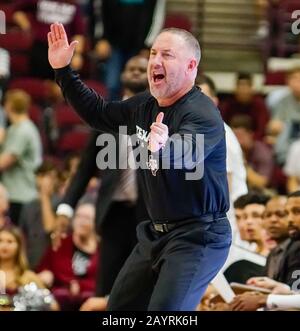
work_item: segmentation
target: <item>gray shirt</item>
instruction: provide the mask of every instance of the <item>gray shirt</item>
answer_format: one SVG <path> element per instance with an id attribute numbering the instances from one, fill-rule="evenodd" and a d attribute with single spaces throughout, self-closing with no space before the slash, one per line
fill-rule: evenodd
<path id="1" fill-rule="evenodd" d="M 17 157 L 17 162 L 12 167 L 2 172 L 2 181 L 9 193 L 10 201 L 18 203 L 25 203 L 34 199 L 37 194 L 35 180 L 35 169 L 41 164 L 42 156 L 42 148 L 40 136 L 38 131 L 34 124 L 28 119 L 16 124 L 13 124 L 8 128 L 6 138 L 3 144 L 2 153 L 7 153 L 12 154 Z"/>

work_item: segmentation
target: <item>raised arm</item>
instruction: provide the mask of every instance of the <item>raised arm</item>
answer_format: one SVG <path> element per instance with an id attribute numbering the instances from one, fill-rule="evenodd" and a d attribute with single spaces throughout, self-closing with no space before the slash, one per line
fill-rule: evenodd
<path id="1" fill-rule="evenodd" d="M 91 127 L 104 132 L 118 132 L 120 126 L 129 126 L 131 123 L 132 113 L 136 106 L 137 102 L 137 98 L 128 99 L 127 101 L 115 102 L 105 102 L 103 98 L 93 90 L 89 88 L 80 80 L 79 75 L 72 70 L 69 65 L 71 61 L 77 41 L 72 41 L 70 45 L 65 31 L 63 25 L 59 23 L 51 24 L 51 30 L 48 34 L 48 41 L 49 47 L 48 54 L 49 62 L 56 73 L 56 81 L 60 86 L 66 99 L 83 120 L 88 123 Z"/>

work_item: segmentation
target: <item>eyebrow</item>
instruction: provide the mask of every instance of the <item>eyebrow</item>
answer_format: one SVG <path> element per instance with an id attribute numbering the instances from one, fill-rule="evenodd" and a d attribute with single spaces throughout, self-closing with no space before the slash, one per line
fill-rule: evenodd
<path id="1" fill-rule="evenodd" d="M 172 49 L 162 49 L 162 52 L 172 52 Z M 157 50 L 153 48 L 152 47 L 150 51 L 157 51 Z"/>

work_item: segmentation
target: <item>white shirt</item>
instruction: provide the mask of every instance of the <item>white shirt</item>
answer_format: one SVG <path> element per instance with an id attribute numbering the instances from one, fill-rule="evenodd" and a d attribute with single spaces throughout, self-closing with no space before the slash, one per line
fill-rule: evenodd
<path id="1" fill-rule="evenodd" d="M 225 123 L 224 123 L 226 139 L 226 147 L 227 157 L 226 161 L 227 165 L 227 174 L 230 174 L 231 179 L 230 192 L 230 208 L 227 214 L 227 216 L 230 222 L 232 229 L 233 242 L 241 245 L 241 240 L 239 235 L 238 228 L 236 223 L 233 204 L 236 199 L 241 196 L 248 193 L 247 182 L 246 184 L 247 177 L 246 170 L 243 159 L 243 155 L 242 150 L 238 141 L 234 133 L 230 127 Z"/>
<path id="2" fill-rule="evenodd" d="M 299 160 L 300 156 L 300 140 L 298 140 L 291 144 L 291 145 L 288 151 L 286 162 L 284 167 L 284 171 L 287 176 L 292 176 L 299 177 L 300 179 L 300 164 Z"/>

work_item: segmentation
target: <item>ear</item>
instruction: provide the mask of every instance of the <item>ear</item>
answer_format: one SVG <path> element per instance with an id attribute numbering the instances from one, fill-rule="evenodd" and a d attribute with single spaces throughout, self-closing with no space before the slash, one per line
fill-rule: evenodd
<path id="1" fill-rule="evenodd" d="M 188 70 L 191 71 L 195 70 L 196 68 L 197 70 L 197 61 L 195 59 L 191 59 L 189 62 L 188 66 Z"/>

